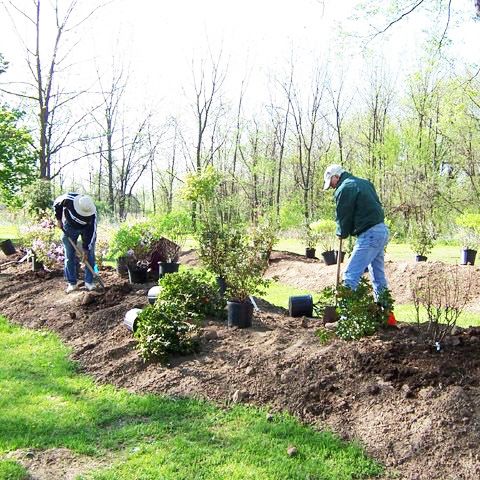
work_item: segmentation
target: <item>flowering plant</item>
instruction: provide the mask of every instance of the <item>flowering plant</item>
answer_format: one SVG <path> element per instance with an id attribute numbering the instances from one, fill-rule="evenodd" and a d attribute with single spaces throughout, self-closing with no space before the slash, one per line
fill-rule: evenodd
<path id="1" fill-rule="evenodd" d="M 59 237 L 59 233 L 55 229 L 55 223 L 50 219 L 43 219 L 37 224 L 28 226 L 22 233 L 22 242 L 24 246 L 35 254 L 37 260 L 43 263 L 44 267 L 51 269 L 59 268 L 63 265 L 64 259 L 64 250 L 63 245 Z"/>

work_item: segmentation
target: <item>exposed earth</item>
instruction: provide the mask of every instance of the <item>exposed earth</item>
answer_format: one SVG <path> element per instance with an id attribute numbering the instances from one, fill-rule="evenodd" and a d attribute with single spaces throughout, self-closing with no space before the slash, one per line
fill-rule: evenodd
<path id="1" fill-rule="evenodd" d="M 318 429 L 331 429 L 345 439 L 359 441 L 371 455 L 386 466 L 385 478 L 418 479 L 480 479 L 480 327 L 463 329 L 457 327 L 438 352 L 425 341 L 424 326 L 405 324 L 385 328 L 374 336 L 355 342 L 347 342 L 337 338 L 323 345 L 315 334 L 322 323 L 320 319 L 289 317 L 287 311 L 258 300 L 261 311 L 255 314 L 252 329 L 233 329 L 214 321 L 206 322 L 202 332 L 201 350 L 197 355 L 170 358 L 170 364 L 144 363 L 136 352 L 132 334 L 123 324 L 124 315 L 130 308 L 147 306 L 147 291 L 152 284 L 130 285 L 112 269 L 102 269 L 101 274 L 107 288 L 104 294 L 77 291 L 67 295 L 61 272 L 31 272 L 28 264 L 11 264 L 2 268 L 2 264 L 12 259 L 0 256 L 0 312 L 16 323 L 31 328 L 47 328 L 56 332 L 72 349 L 72 356 L 85 372 L 104 382 L 136 392 L 196 396 L 209 399 L 222 405 L 237 401 L 270 407 L 273 411 L 286 410 Z M 469 266 L 457 267 L 440 263 L 388 262 L 386 268 L 392 292 L 397 303 L 411 303 L 411 280 L 445 273 L 458 279 L 460 293 L 471 297 L 465 308 L 480 312 L 480 277 L 478 268 Z M 335 266 L 326 267 L 320 261 L 285 252 L 274 252 L 267 275 L 285 284 L 316 291 L 334 283 Z M 39 461 L 43 466 L 32 478 L 58 479 L 71 478 L 47 461 Z M 195 252 L 186 252 L 181 259 L 182 264 L 197 264 Z M 58 457 L 65 457 L 71 463 L 71 457 L 61 449 Z"/>

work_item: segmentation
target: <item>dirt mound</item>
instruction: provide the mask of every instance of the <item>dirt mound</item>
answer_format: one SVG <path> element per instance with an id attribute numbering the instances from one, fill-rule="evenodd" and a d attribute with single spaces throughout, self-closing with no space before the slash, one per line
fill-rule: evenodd
<path id="1" fill-rule="evenodd" d="M 112 270 L 101 271 L 106 287 L 105 295 L 80 290 L 67 295 L 63 293 L 65 285 L 60 274 L 27 272 L 27 265 L 10 265 L 0 273 L 0 312 L 19 324 L 34 328 L 45 327 L 57 332 L 73 349 L 72 357 L 79 362 L 84 371 L 103 381 L 135 391 L 174 395 L 192 395 L 210 399 L 223 404 L 238 401 L 270 406 L 274 410 L 287 410 L 319 428 L 329 428 L 349 439 L 357 439 L 399 479 L 480 479 L 480 458 L 478 452 L 480 437 L 480 329 L 457 330 L 440 352 L 427 347 L 416 327 L 405 325 L 383 330 L 376 335 L 357 342 L 347 342 L 336 339 L 323 346 L 315 334 L 320 324 L 320 320 L 288 317 L 285 311 L 258 300 L 261 312 L 255 315 L 252 329 L 230 329 L 218 322 L 207 322 L 203 329 L 200 354 L 171 358 L 169 364 L 144 363 L 138 356 L 132 335 L 122 324 L 125 313 L 131 308 L 146 306 L 148 286 L 130 286 Z M 303 288 L 320 289 L 334 278 L 335 267 L 325 267 L 317 261 L 275 251 L 268 274 L 279 276 L 282 282 Z M 409 277 L 424 266 L 389 263 L 390 278 L 404 279 L 404 285 L 409 284 Z M 189 252 L 181 262 L 196 264 L 195 252 Z M 395 280 L 395 287 L 401 288 L 399 280 Z"/>

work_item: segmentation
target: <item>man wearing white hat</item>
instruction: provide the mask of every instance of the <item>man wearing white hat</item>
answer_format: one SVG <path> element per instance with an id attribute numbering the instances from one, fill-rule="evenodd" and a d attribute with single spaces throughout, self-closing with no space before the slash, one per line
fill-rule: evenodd
<path id="1" fill-rule="evenodd" d="M 343 275 L 344 283 L 352 289 L 356 289 L 362 275 L 367 267 L 372 281 L 375 297 L 378 298 L 379 293 L 388 286 L 384 270 L 384 250 L 389 238 L 389 231 L 384 222 L 384 211 L 373 184 L 368 180 L 356 177 L 346 171 L 339 165 L 334 164 L 327 167 L 324 176 L 324 190 L 331 188 L 335 189 L 334 197 L 336 204 L 336 219 L 337 227 L 336 234 L 341 238 L 346 238 L 351 235 L 357 237 L 349 263 Z"/>
<path id="2" fill-rule="evenodd" d="M 62 240 L 64 245 L 65 255 L 64 274 L 68 284 L 66 291 L 68 293 L 78 289 L 77 280 L 77 271 L 76 252 L 69 239 L 76 243 L 80 235 L 82 239 L 82 245 L 85 257 L 89 264 L 93 267 L 95 263 L 95 253 L 96 231 L 97 220 L 96 217 L 96 208 L 92 199 L 90 196 L 76 193 L 67 193 L 60 196 L 55 200 L 53 205 L 58 226 L 63 232 Z M 93 281 L 93 274 L 87 267 L 85 270 L 85 286 L 87 290 L 93 290 L 95 287 Z"/>

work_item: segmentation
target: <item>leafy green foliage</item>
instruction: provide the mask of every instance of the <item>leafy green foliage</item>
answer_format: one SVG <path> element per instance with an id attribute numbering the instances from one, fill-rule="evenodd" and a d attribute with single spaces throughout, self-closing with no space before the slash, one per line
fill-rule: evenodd
<path id="1" fill-rule="evenodd" d="M 215 278 L 208 272 L 204 270 L 189 269 L 184 271 L 166 275 L 159 280 L 159 284 L 162 288 L 157 298 L 157 301 L 170 302 L 174 302 L 178 301 L 182 303 L 187 311 L 195 312 L 201 318 L 209 316 L 218 317 L 222 316 L 225 306 L 225 302 L 219 293 Z"/>
<path id="2" fill-rule="evenodd" d="M 478 248 L 480 241 L 480 214 L 474 213 L 465 213 L 455 218 L 455 223 L 459 226 L 460 230 L 459 232 L 461 241 L 464 248 Z"/>
<path id="3" fill-rule="evenodd" d="M 51 212 L 53 201 L 52 188 L 50 180 L 38 179 L 37 180 L 24 189 L 23 201 L 27 212 L 35 219 L 40 219 L 47 216 Z"/>
<path id="4" fill-rule="evenodd" d="M 152 237 L 151 228 L 151 224 L 148 222 L 143 222 L 130 225 L 125 223 L 121 225 L 111 238 L 109 246 L 109 252 L 112 257 L 116 258 L 127 256 L 128 251 L 132 251 L 138 259 L 143 259 L 148 252 Z"/>
<path id="5" fill-rule="evenodd" d="M 335 337 L 335 333 L 331 330 L 329 330 L 325 328 L 320 328 L 315 331 L 315 335 L 319 340 L 319 341 L 323 346 L 323 344 L 327 344 Z"/>
<path id="6" fill-rule="evenodd" d="M 22 204 L 21 197 L 18 195 L 19 191 L 34 181 L 36 174 L 36 154 L 32 147 L 32 139 L 30 133 L 24 128 L 18 126 L 18 122 L 23 115 L 17 111 L 10 111 L 4 108 L 0 107 L 0 202 L 19 208 Z"/>
<path id="7" fill-rule="evenodd" d="M 389 314 L 393 307 L 393 300 L 387 288 L 381 293 L 376 303 L 374 299 L 370 283 L 363 277 L 355 291 L 344 285 L 339 286 L 337 294 L 338 300 L 338 312 L 340 320 L 338 322 L 336 333 L 339 337 L 348 340 L 356 340 L 364 336 L 369 336 L 376 332 L 380 325 L 385 325 Z"/>
<path id="8" fill-rule="evenodd" d="M 64 247 L 60 238 L 61 234 L 60 230 L 56 228 L 56 223 L 47 218 L 42 220 L 35 224 L 22 228 L 20 243 L 25 247 L 33 251 L 37 261 L 42 262 L 45 267 L 52 269 L 59 268 L 63 265 L 64 259 Z"/>
<path id="9" fill-rule="evenodd" d="M 234 237 L 234 241 L 229 245 L 230 249 L 226 252 L 224 273 L 223 275 L 226 282 L 226 294 L 229 299 L 234 301 L 243 302 L 247 300 L 249 296 L 262 294 L 269 283 L 263 276 L 268 264 L 265 251 L 259 250 L 254 245 L 253 238 L 244 231 L 237 231 Z"/>
<path id="10" fill-rule="evenodd" d="M 198 254 L 203 266 L 208 270 L 220 277 L 225 277 L 227 266 L 226 262 L 230 251 L 236 248 L 236 246 L 241 240 L 241 232 L 235 227 L 228 227 L 221 224 L 220 222 L 212 220 L 213 221 L 202 222 L 199 224 L 196 235 L 198 242 Z"/>
<path id="11" fill-rule="evenodd" d="M 426 256 L 430 253 L 433 247 L 433 243 L 435 236 L 433 225 L 429 223 L 421 222 L 411 227 L 410 242 L 412 249 L 415 253 L 419 255 Z"/>
<path id="12" fill-rule="evenodd" d="M 329 251 L 334 250 L 334 246 L 336 237 L 335 233 L 336 231 L 336 225 L 335 221 L 328 219 L 321 219 L 317 221 L 310 223 L 307 227 L 307 232 L 310 234 L 307 237 L 307 246 L 311 246 L 313 249 L 318 243 L 321 245 L 322 251 Z M 309 238 L 311 238 L 312 245 L 309 244 Z"/>
<path id="13" fill-rule="evenodd" d="M 221 179 L 220 173 L 211 165 L 207 165 L 202 171 L 188 174 L 186 178 L 185 185 L 183 192 L 183 197 L 188 201 L 204 203 L 213 200 L 215 191 L 219 184 Z"/>
<path id="14" fill-rule="evenodd" d="M 198 313 L 187 309 L 182 299 L 157 300 L 156 304 L 148 306 L 140 312 L 137 318 L 138 326 L 135 335 L 137 342 L 137 347 L 141 355 L 145 360 L 154 359 L 164 361 L 169 354 L 187 354 L 195 351 L 198 344 L 197 338 L 199 317 Z"/>

